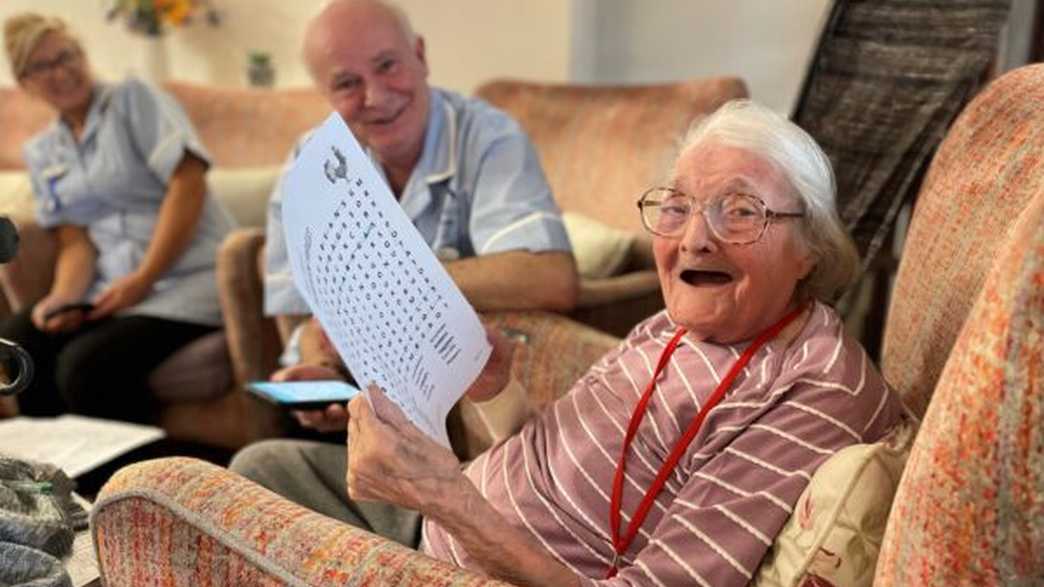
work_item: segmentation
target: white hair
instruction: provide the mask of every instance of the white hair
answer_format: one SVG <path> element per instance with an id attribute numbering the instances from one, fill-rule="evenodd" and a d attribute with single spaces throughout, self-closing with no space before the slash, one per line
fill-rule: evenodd
<path id="1" fill-rule="evenodd" d="M 799 294 L 829 302 L 850 285 L 858 274 L 860 261 L 856 247 L 840 220 L 836 208 L 836 182 L 829 159 L 811 136 L 795 124 L 768 108 L 749 100 L 734 100 L 725 104 L 712 114 L 694 123 L 684 136 L 679 153 L 683 153 L 694 146 L 711 142 L 743 149 L 775 165 L 789 182 L 805 213 L 799 222 L 801 238 L 816 260 L 814 269 L 797 285 Z"/>

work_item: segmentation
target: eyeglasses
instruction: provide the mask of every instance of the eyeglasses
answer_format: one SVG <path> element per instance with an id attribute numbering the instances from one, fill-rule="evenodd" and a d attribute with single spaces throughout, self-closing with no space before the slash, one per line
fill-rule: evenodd
<path id="1" fill-rule="evenodd" d="M 24 79 L 37 79 L 57 69 L 70 66 L 78 62 L 82 55 L 80 50 L 75 48 L 70 47 L 62 50 L 53 58 L 49 60 L 43 60 L 27 64 L 22 73 L 21 77 Z"/>
<path id="2" fill-rule="evenodd" d="M 770 222 L 780 218 L 802 218 L 805 213 L 777 212 L 769 209 L 760 197 L 740 192 L 730 192 L 701 204 L 694 198 L 676 189 L 664 187 L 655 187 L 644 192 L 637 203 L 644 227 L 652 234 L 670 238 L 681 237 L 694 214 L 702 213 L 712 233 L 723 242 L 740 245 L 750 244 L 759 240 Z"/>

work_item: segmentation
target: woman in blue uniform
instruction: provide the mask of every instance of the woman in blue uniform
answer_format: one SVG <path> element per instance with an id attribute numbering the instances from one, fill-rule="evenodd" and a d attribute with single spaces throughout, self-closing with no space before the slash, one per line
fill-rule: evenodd
<path id="1" fill-rule="evenodd" d="M 170 96 L 133 78 L 111 85 L 94 80 L 83 48 L 60 19 L 33 14 L 10 17 L 4 25 L 4 45 L 14 77 L 27 93 L 49 105 L 58 115 L 52 124 L 25 144 L 24 153 L 36 198 L 36 220 L 51 232 L 58 246 L 51 291 L 31 308 L 0 324 L 0 336 L 22 343 L 38 363 L 37 382 L 19 397 L 20 412 L 28 416 L 69 412 L 137 420 L 146 419 L 149 400 L 146 383 L 148 373 L 175 350 L 218 327 L 221 321 L 214 274 L 215 250 L 231 226 L 229 217 L 207 192 L 205 177 L 209 158 L 185 113 Z"/>

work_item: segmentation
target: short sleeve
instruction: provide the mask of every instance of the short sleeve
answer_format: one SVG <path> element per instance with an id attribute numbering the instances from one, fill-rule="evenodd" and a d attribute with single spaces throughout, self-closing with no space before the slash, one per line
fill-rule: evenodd
<path id="1" fill-rule="evenodd" d="M 168 182 L 187 151 L 210 164 L 210 156 L 198 136 L 193 125 L 181 106 L 172 96 L 137 79 L 130 78 L 123 84 L 120 102 L 128 118 L 132 138 L 150 170 L 164 183 Z"/>
<path id="2" fill-rule="evenodd" d="M 550 251 L 572 251 L 559 210 L 555 203 L 533 146 L 522 132 L 518 131 L 498 138 L 483 153 L 476 183 L 469 227 L 475 253 L 481 255 L 521 249 L 533 252 Z"/>
<path id="3" fill-rule="evenodd" d="M 266 224 L 265 271 L 263 280 L 264 288 L 264 313 L 269 316 L 293 314 L 310 314 L 311 310 L 293 282 L 282 219 L 282 186 L 294 162 L 302 144 L 307 140 L 307 136 L 298 141 L 297 145 L 288 157 L 271 195 L 268 206 Z"/>
<path id="4" fill-rule="evenodd" d="M 43 153 L 49 148 L 49 144 L 53 139 L 51 130 L 46 133 L 36 137 L 27 142 L 23 148 L 23 157 L 26 163 L 30 183 L 34 201 L 34 214 L 36 222 L 43 228 L 49 229 L 59 225 L 74 223 L 67 216 L 66 211 L 62 206 L 58 205 L 58 201 L 54 194 L 53 184 L 64 171 L 47 165 Z"/>

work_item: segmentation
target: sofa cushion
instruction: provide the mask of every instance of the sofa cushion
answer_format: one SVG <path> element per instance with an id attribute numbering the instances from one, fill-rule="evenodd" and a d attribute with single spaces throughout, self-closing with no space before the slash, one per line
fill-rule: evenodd
<path id="1" fill-rule="evenodd" d="M 241 227 L 265 227 L 267 204 L 273 188 L 280 175 L 281 165 L 266 166 L 235 168 L 216 166 L 210 169 L 207 175 L 208 184 L 214 197 L 222 203 Z"/>
<path id="2" fill-rule="evenodd" d="M 636 238 L 635 233 L 611 227 L 581 214 L 567 212 L 562 215 L 565 227 L 572 246 L 579 274 L 582 278 L 596 279 L 605 278 L 618 274 L 626 262 L 631 248 Z"/>
<path id="3" fill-rule="evenodd" d="M 172 402 L 202 400 L 214 398 L 224 395 L 232 388 L 233 374 L 224 330 L 218 330 L 197 339 L 181 348 L 167 358 L 150 373 L 148 382 L 157 399 L 162 402 Z"/>
<path id="4" fill-rule="evenodd" d="M 0 215 L 7 216 L 26 216 L 31 217 L 33 213 L 34 200 L 31 185 L 28 174 L 22 171 L 0 171 Z"/>
<path id="5" fill-rule="evenodd" d="M 835 454 L 818 469 L 798 501 L 793 513 L 776 540 L 760 569 L 754 584 L 763 587 L 788 586 L 836 586 L 855 587 L 871 585 L 892 501 L 916 431 L 916 425 L 912 419 L 906 419 L 881 442 L 849 446 Z"/>

